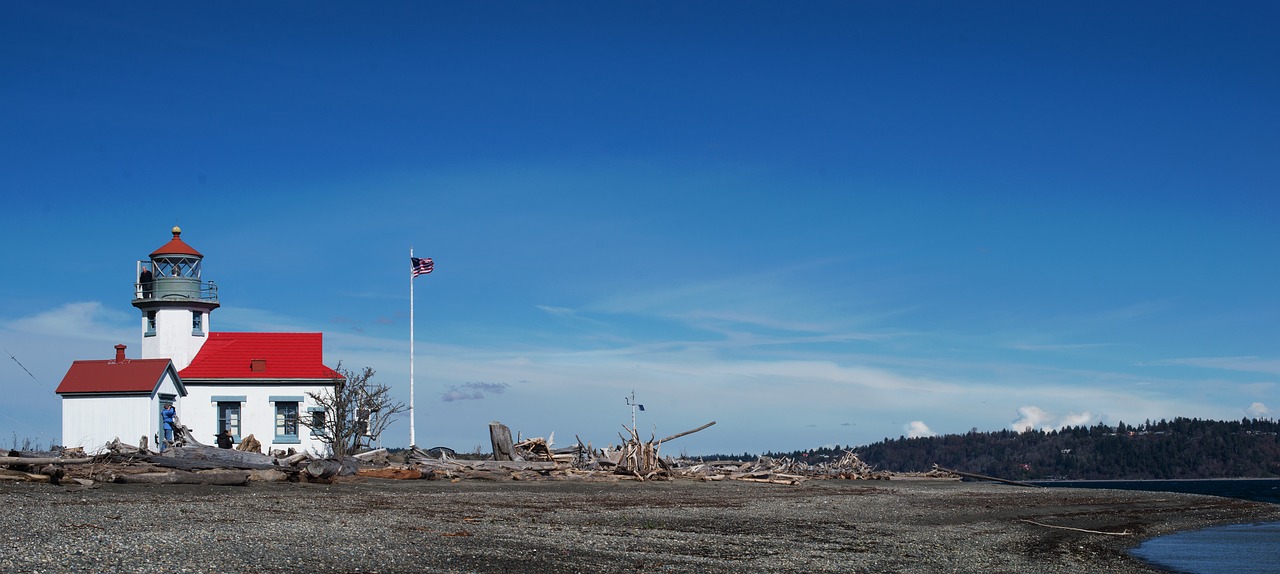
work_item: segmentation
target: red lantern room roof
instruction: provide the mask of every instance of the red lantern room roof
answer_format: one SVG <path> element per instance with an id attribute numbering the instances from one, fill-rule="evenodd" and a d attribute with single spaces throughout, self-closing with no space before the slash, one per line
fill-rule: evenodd
<path id="1" fill-rule="evenodd" d="M 155 257 L 159 255 L 186 255 L 198 257 L 204 257 L 200 253 L 180 239 L 181 229 L 176 226 L 172 228 L 173 238 L 167 243 L 151 253 L 150 256 Z"/>

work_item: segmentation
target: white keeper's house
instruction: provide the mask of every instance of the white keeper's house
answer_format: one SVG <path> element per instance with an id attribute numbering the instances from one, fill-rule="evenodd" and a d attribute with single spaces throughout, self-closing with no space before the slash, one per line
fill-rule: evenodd
<path id="1" fill-rule="evenodd" d="M 217 285 L 202 279 L 203 255 L 181 240 L 181 229 L 173 227 L 171 240 L 136 264 L 133 306 L 141 311 L 141 357 L 127 359 L 125 345 L 116 345 L 112 360 L 75 360 L 56 390 L 62 401 L 62 442 L 65 447 L 82 447 L 94 453 L 114 439 L 133 445 L 143 436 L 154 446 L 162 434 L 161 413 L 164 403 L 174 403 L 178 419 L 204 444 L 214 444 L 216 435 L 229 428 L 236 444 L 251 433 L 262 444 L 264 452 L 293 450 L 324 455 L 329 447 L 298 419 L 320 422 L 326 414 L 309 395 L 330 393 L 342 375 L 323 364 L 322 333 L 269 333 L 211 332 L 210 315 L 219 306 Z"/>

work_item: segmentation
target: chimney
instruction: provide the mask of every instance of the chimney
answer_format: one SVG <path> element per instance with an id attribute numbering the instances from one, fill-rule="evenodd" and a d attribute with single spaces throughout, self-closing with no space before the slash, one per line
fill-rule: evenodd
<path id="1" fill-rule="evenodd" d="M 118 344 L 114 347 L 116 351 L 115 362 L 122 363 L 126 361 L 125 354 L 126 345 L 122 344 Z"/>

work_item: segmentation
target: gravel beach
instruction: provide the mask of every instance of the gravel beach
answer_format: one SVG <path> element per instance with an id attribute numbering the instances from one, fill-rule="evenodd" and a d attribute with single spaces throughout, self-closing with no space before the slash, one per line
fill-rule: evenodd
<path id="1" fill-rule="evenodd" d="M 359 479 L 331 484 L 257 483 L 244 487 L 109 484 L 90 488 L 21 483 L 0 485 L 6 543 L 0 547 L 0 572 L 536 572 L 561 573 L 684 572 L 973 572 L 1044 573 L 1089 571 L 1119 573 L 1160 572 L 1127 555 L 1125 551 L 1149 537 L 1216 524 L 1280 519 L 1280 506 L 1207 496 L 1111 490 L 1040 488 L 948 481 L 811 481 L 799 486 L 731 482 L 431 481 Z M 1116 537 L 1065 528 L 1132 534 Z"/>

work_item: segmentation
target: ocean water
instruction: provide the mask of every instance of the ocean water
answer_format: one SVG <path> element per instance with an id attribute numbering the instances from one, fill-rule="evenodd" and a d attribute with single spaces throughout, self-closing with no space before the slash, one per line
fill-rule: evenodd
<path id="1" fill-rule="evenodd" d="M 1217 527 L 1196 531 L 1178 533 L 1149 540 L 1132 550 L 1131 554 L 1151 564 L 1170 571 L 1191 574 L 1270 574 L 1280 572 L 1280 523 L 1259 523 Z"/>
<path id="2" fill-rule="evenodd" d="M 1183 574 L 1280 574 L 1280 523 L 1272 522 L 1223 526 L 1178 533 L 1148 540 L 1131 551 L 1134 556 L 1162 569 Z M 1141 481 L 1058 481 L 1037 483 L 1047 487 L 1101 488 L 1205 494 L 1280 504 L 1280 479 L 1241 479 L 1237 480 L 1163 480 Z"/>

